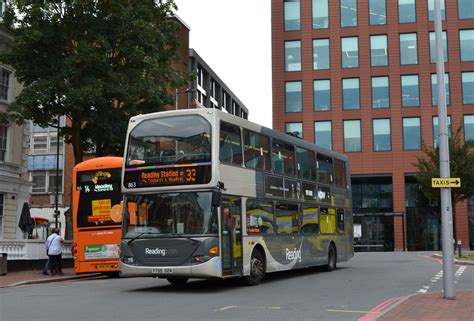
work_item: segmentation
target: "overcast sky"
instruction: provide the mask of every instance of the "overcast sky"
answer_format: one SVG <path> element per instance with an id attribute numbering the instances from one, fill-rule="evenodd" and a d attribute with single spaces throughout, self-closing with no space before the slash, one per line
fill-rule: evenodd
<path id="1" fill-rule="evenodd" d="M 174 0 L 178 7 L 177 15 L 190 27 L 190 47 L 196 50 L 197 52 L 249 110 L 249 119 L 254 122 L 272 128 L 271 63 L 271 9 L 270 0 Z"/>

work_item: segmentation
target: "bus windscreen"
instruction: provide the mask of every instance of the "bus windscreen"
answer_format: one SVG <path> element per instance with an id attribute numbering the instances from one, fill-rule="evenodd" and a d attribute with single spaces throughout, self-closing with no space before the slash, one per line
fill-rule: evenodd
<path id="1" fill-rule="evenodd" d="M 211 126 L 205 119 L 199 116 L 175 116 L 156 119 L 146 120 L 137 125 L 130 133 L 126 161 L 124 171 L 124 186 L 128 188 L 136 188 L 158 186 L 204 184 L 211 182 Z"/>
<path id="2" fill-rule="evenodd" d="M 76 190 L 79 191 L 79 202 L 77 212 L 77 227 L 91 227 L 96 226 L 121 225 L 121 208 L 122 195 L 120 189 L 120 182 L 121 168 L 115 168 L 113 169 L 77 172 L 77 177 Z"/>

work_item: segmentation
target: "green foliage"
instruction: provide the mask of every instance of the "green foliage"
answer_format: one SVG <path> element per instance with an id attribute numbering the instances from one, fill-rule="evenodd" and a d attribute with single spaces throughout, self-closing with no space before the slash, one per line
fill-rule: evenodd
<path id="1" fill-rule="evenodd" d="M 82 160 L 82 151 L 95 149 L 97 155 L 122 155 L 128 119 L 134 115 L 162 110 L 165 105 L 172 104 L 174 89 L 185 84 L 190 76 L 174 70 L 173 64 L 177 62 L 178 36 L 179 24 L 171 16 L 176 7 L 173 0 L 58 0 L 54 1 L 12 0 L 4 16 L 3 27 L 12 28 L 15 35 L 16 45 L 12 50 L 0 55 L 0 61 L 13 67 L 17 78 L 25 87 L 8 110 L 9 119 L 21 123 L 30 119 L 40 126 L 53 125 L 52 120 L 58 115 L 67 115 L 67 127 L 60 128 L 60 133 L 65 136 L 67 142 L 73 144 L 76 163 Z"/>
<path id="2" fill-rule="evenodd" d="M 452 188 L 451 191 L 453 207 L 458 202 L 474 194 L 474 154 L 469 151 L 469 142 L 463 142 L 461 135 L 462 131 L 462 126 L 449 139 L 450 176 L 461 178 L 461 188 Z M 439 148 L 434 149 L 423 144 L 423 155 L 417 158 L 417 162 L 413 164 L 418 172 L 416 179 L 420 183 L 422 191 L 427 198 L 440 201 L 440 188 L 431 188 L 431 178 L 435 178 L 440 177 L 439 158 Z"/>

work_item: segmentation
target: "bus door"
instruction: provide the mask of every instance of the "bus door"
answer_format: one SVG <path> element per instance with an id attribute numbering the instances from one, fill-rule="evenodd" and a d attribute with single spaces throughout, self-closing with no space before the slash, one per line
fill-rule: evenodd
<path id="1" fill-rule="evenodd" d="M 221 247 L 222 269 L 222 275 L 239 275 L 242 271 L 242 223 L 241 200 L 240 198 L 232 197 L 222 197 L 221 210 Z"/>

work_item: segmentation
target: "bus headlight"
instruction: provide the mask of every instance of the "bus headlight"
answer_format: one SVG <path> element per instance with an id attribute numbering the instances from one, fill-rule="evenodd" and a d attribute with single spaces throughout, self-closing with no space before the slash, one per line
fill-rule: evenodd
<path id="1" fill-rule="evenodd" d="M 136 264 L 134 263 L 136 262 L 134 257 L 125 256 L 123 257 L 122 258 L 122 262 L 126 264 L 132 265 Z"/>
<path id="2" fill-rule="evenodd" d="M 193 262 L 196 263 L 203 263 L 211 259 L 211 257 L 206 255 L 195 255 L 197 256 L 193 256 Z"/>

